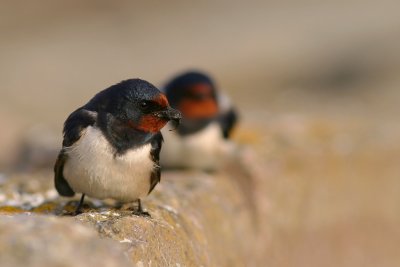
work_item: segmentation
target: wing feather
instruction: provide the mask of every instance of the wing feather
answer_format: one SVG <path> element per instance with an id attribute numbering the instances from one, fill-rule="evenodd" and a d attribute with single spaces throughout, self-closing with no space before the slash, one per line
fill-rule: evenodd
<path id="1" fill-rule="evenodd" d="M 159 164 L 159 157 L 162 145 L 163 139 L 162 135 L 163 134 L 159 133 L 155 136 L 154 136 L 151 142 L 152 148 L 150 153 L 153 161 L 154 161 L 155 165 L 155 166 L 151 174 L 149 195 L 156 185 L 156 184 L 160 182 L 161 174 L 161 168 Z"/>
<path id="2" fill-rule="evenodd" d="M 58 156 L 54 167 L 55 179 L 55 185 L 56 189 L 60 195 L 65 196 L 74 196 L 75 193 L 68 183 L 64 176 L 63 172 L 64 166 L 68 159 L 68 156 L 65 152 L 65 148 L 71 146 L 80 139 L 82 132 L 86 127 L 90 125 L 94 125 L 96 121 L 97 114 L 98 113 L 81 108 L 72 113 L 67 119 L 65 123 L 63 132 L 64 136 L 63 143 L 63 147 L 60 152 Z"/>

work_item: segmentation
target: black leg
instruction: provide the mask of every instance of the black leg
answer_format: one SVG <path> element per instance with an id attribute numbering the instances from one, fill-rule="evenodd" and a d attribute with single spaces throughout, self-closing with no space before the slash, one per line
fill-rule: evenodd
<path id="1" fill-rule="evenodd" d="M 141 204 L 141 200 L 139 199 L 137 200 L 138 204 L 138 210 L 140 213 L 143 212 L 142 205 Z"/>
<path id="2" fill-rule="evenodd" d="M 81 208 L 83 204 L 85 195 L 86 194 L 82 194 L 80 201 L 75 211 L 75 215 L 77 215 L 81 213 Z"/>
<path id="3" fill-rule="evenodd" d="M 140 216 L 145 216 L 150 217 L 150 214 L 148 212 L 144 211 L 142 207 L 141 201 L 139 198 L 137 201 L 138 205 L 138 209 L 133 212 L 133 214 Z"/>

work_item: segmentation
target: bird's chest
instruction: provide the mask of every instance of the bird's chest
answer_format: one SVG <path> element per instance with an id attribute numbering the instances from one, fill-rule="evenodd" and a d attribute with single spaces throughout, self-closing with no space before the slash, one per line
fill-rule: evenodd
<path id="1" fill-rule="evenodd" d="M 123 201 L 132 201 L 147 195 L 150 187 L 150 179 L 151 173 L 155 167 L 150 155 L 151 144 L 147 144 L 137 148 L 129 150 L 122 155 L 116 155 L 113 148 L 97 128 L 89 127 L 82 136 L 74 145 L 67 149 L 68 159 L 64 168 L 64 176 L 70 184 L 74 191 L 85 193 L 90 196 L 102 199 L 105 198 L 112 198 Z"/>
<path id="2" fill-rule="evenodd" d="M 221 129 L 218 124 L 213 123 L 200 131 L 186 136 L 180 136 L 174 132 L 164 131 L 163 134 L 165 142 L 161 154 L 161 162 L 168 167 L 189 167 L 209 169 L 213 169 L 218 164 L 218 160 L 221 155 L 220 151 L 224 144 Z"/>

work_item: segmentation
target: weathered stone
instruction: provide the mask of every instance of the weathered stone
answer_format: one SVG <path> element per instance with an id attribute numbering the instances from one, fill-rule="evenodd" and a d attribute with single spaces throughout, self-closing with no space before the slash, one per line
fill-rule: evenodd
<path id="1" fill-rule="evenodd" d="M 51 173 L 41 173 L 37 179 L 16 176 L 9 179 L 2 185 L 2 194 L 8 196 L 0 204 L 0 214 L 7 214 L 9 223 L 15 220 L 22 226 L 25 218 L 28 228 L 39 233 L 35 228 L 45 229 L 40 225 L 56 225 L 57 231 L 71 247 L 79 243 L 74 236 L 68 234 L 74 231 L 70 225 L 82 224 L 95 228 L 103 239 L 114 239 L 119 243 L 136 266 L 247 266 L 251 265 L 256 229 L 254 206 L 242 191 L 244 182 L 238 182 L 236 174 L 229 175 L 225 172 L 210 174 L 192 171 L 163 172 L 162 182 L 150 196 L 143 201 L 144 208 L 150 213 L 151 217 L 136 216 L 129 210 L 118 209 L 113 202 L 102 202 L 88 198 L 85 202 L 84 213 L 72 218 L 64 216 L 73 213 L 77 199 L 73 201 L 65 198 L 55 197 L 53 193 Z M 66 248 L 62 256 L 74 258 L 74 249 Z M 50 251 L 49 262 L 57 264 L 57 253 Z M 50 214 L 44 217 L 14 215 L 22 212 L 30 214 Z M 39 196 L 40 200 L 30 205 L 25 202 L 34 196 Z M 87 243 L 96 242 L 100 237 L 87 235 Z M 29 261 L 33 257 L 23 253 L 22 257 Z M 21 239 L 25 242 L 24 235 L 17 235 L 16 239 Z M 10 253 L 9 263 L 17 255 Z M 109 258 L 108 254 L 104 253 L 98 257 Z M 30 239 L 40 239 L 40 233 Z M 32 254 L 40 254 L 40 250 L 33 250 Z M 32 185 L 33 179 L 39 184 Z M 52 215 L 62 215 L 56 218 Z M 48 233 L 53 236 L 53 230 Z"/>
<path id="2" fill-rule="evenodd" d="M 100 238 L 94 230 L 81 224 L 70 218 L 62 218 L 51 216 L 46 216 L 26 215 L 0 215 L 0 266 L 5 267 L 20 267 L 24 266 L 35 267 L 59 267 L 72 266 L 76 267 L 85 266 L 117 267 L 131 266 L 129 261 L 120 245 L 114 241 Z"/>
<path id="3" fill-rule="evenodd" d="M 251 213 L 240 192 L 230 180 L 222 175 L 214 176 L 196 172 L 166 173 L 160 188 L 145 203 L 146 207 L 151 214 L 151 218 L 134 216 L 124 211 L 87 212 L 76 217 L 79 220 L 96 227 L 101 235 L 115 239 L 125 243 L 131 257 L 138 265 L 149 266 L 245 266 L 250 247 L 252 243 L 253 233 Z"/>

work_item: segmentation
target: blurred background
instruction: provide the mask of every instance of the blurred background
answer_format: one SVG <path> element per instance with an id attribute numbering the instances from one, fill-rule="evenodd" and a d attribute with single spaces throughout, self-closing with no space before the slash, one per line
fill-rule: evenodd
<path id="1" fill-rule="evenodd" d="M 263 181 L 265 196 L 259 202 L 264 215 L 263 244 L 259 245 L 259 266 L 399 266 L 400 224 L 400 143 L 400 89 L 400 21 L 398 1 L 323 1 L 311 0 L 289 1 L 167 1 L 140 2 L 136 1 L 3 1 L 0 10 L 0 123 L 0 174 L 48 167 L 61 143 L 62 124 L 71 111 L 84 104 L 98 91 L 124 79 L 140 77 L 160 87 L 172 75 L 188 69 L 204 70 L 214 77 L 219 87 L 228 93 L 241 112 L 241 123 L 236 132 L 236 140 L 252 147 L 257 153 L 261 170 L 265 177 Z"/>

